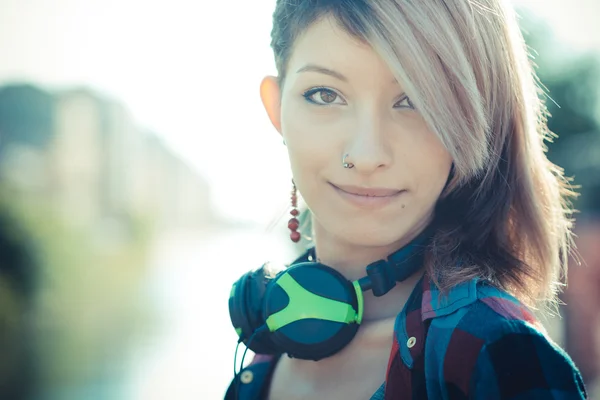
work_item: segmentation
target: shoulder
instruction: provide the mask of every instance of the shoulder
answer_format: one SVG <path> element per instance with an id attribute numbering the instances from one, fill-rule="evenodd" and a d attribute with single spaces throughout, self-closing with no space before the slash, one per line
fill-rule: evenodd
<path id="1" fill-rule="evenodd" d="M 429 334 L 444 336 L 450 335 L 448 339 L 453 339 L 447 344 L 468 342 L 477 343 L 480 347 L 495 341 L 504 336 L 516 333 L 546 337 L 545 329 L 530 310 L 515 298 L 506 292 L 481 281 L 472 281 L 464 284 L 468 289 L 463 297 L 455 295 L 458 290 L 454 289 L 447 298 L 438 301 L 440 305 L 431 319 Z"/>
<path id="2" fill-rule="evenodd" d="M 549 338 L 544 329 L 530 310 L 509 294 L 484 282 L 477 282 L 473 287 L 471 300 L 449 313 L 432 318 L 427 336 L 426 357 L 430 363 L 430 373 L 437 368 L 435 373 L 448 388 L 478 398 L 497 398 L 501 399 L 524 398 L 553 398 L 552 392 L 559 398 L 585 398 L 585 390 L 579 372 L 567 354 Z"/>

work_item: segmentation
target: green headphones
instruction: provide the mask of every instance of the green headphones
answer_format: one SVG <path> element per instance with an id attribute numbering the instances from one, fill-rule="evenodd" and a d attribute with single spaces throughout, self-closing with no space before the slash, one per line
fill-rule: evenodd
<path id="1" fill-rule="evenodd" d="M 423 266 L 424 250 L 428 243 L 429 233 L 424 232 L 406 246 L 388 256 L 387 260 L 380 260 L 366 266 L 366 276 L 356 281 L 349 281 L 338 271 L 321 263 L 309 261 L 316 259 L 313 248 L 309 250 L 289 267 L 273 277 L 268 277 L 264 267 L 244 274 L 232 287 L 229 300 L 229 308 L 231 321 L 241 341 L 251 350 L 259 354 L 287 354 L 291 357 L 316 361 L 331 356 L 339 351 L 352 341 L 361 324 L 364 306 L 363 291 L 372 290 L 375 296 L 382 296 L 394 287 L 397 282 L 405 280 Z"/>

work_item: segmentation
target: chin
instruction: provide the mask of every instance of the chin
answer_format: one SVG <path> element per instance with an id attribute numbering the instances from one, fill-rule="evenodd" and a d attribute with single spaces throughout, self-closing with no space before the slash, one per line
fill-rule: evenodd
<path id="1" fill-rule="evenodd" d="M 387 230 L 379 226 L 375 229 L 372 229 L 357 227 L 356 230 L 347 230 L 338 233 L 338 236 L 347 242 L 355 246 L 374 247 L 387 247 L 402 240 L 402 238 L 406 236 L 407 232 L 406 230 Z"/>

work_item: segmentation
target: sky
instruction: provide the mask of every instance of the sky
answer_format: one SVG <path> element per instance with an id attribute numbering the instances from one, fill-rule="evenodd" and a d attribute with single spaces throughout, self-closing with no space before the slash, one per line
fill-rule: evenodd
<path id="1" fill-rule="evenodd" d="M 286 151 L 281 139 L 269 122 L 259 98 L 259 84 L 262 76 L 275 73 L 269 38 L 274 0 L 183 1 L 156 2 L 130 0 L 0 0 L 0 84 L 14 81 L 35 83 L 50 89 L 77 86 L 87 86 L 125 104 L 141 127 L 149 128 L 163 137 L 169 146 L 203 174 L 212 187 L 212 196 L 219 212 L 227 217 L 267 224 L 286 205 L 291 184 Z M 600 50 L 600 30 L 596 27 L 600 9 L 600 0 L 513 0 L 518 4 L 525 5 L 552 24 L 558 37 L 575 48 Z"/>

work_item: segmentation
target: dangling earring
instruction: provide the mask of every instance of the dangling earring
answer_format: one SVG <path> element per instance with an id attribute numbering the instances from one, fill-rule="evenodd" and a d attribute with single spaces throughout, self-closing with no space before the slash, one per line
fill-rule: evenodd
<path id="1" fill-rule="evenodd" d="M 292 178 L 292 183 L 293 185 L 291 195 L 291 204 L 292 208 L 290 212 L 292 216 L 288 223 L 288 227 L 291 231 L 290 238 L 292 242 L 296 243 L 300 241 L 301 236 L 300 232 L 297 231 L 299 226 L 299 222 L 296 217 L 300 214 L 297 208 L 297 189 L 295 183 Z"/>

